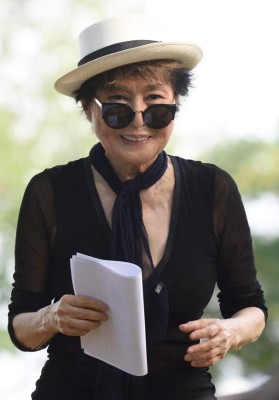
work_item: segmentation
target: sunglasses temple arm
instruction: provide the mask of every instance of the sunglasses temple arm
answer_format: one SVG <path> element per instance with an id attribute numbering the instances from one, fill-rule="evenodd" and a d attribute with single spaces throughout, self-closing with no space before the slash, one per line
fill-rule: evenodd
<path id="1" fill-rule="evenodd" d="M 96 97 L 92 99 L 94 100 L 92 101 L 96 101 L 95 102 L 100 108 L 102 108 L 102 104 Z"/>

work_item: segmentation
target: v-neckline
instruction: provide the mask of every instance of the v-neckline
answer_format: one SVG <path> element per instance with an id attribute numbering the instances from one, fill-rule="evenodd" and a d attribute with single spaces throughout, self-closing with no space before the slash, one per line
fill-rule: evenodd
<path id="1" fill-rule="evenodd" d="M 170 225 L 165 248 L 162 258 L 156 266 L 156 271 L 160 274 L 166 266 L 172 251 L 174 243 L 174 240 L 177 223 L 180 200 L 181 188 L 181 174 L 176 158 L 172 156 L 170 156 L 174 169 L 175 181 L 173 198 Z M 93 174 L 89 157 L 84 160 L 84 164 L 87 182 L 89 189 L 92 201 L 100 222 L 103 228 L 109 242 L 111 238 L 111 228 L 108 221 L 100 198 L 97 189 Z"/>

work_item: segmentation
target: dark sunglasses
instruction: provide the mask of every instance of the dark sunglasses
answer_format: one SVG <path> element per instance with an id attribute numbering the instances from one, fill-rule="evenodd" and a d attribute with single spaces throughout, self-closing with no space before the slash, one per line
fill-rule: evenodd
<path id="1" fill-rule="evenodd" d="M 101 109 L 102 113 L 102 117 L 107 125 L 111 128 L 116 129 L 121 129 L 126 127 L 135 119 L 135 114 L 140 112 L 142 115 L 144 123 L 150 128 L 155 129 L 160 129 L 164 128 L 169 125 L 174 118 L 177 108 L 176 104 L 155 104 L 148 107 L 143 111 L 133 111 L 128 105 L 119 103 L 102 103 L 96 98 L 93 99 Z"/>

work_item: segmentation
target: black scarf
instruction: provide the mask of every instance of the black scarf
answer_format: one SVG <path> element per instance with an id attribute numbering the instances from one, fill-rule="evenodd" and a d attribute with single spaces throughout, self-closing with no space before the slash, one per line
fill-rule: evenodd
<path id="1" fill-rule="evenodd" d="M 93 147 L 90 153 L 90 159 L 91 163 L 107 182 L 117 195 L 113 209 L 112 218 L 111 258 L 115 260 L 125 261 L 134 263 L 138 265 L 142 268 L 147 267 L 143 260 L 143 253 L 147 256 L 152 271 L 154 267 L 149 247 L 147 233 L 142 218 L 142 209 L 140 195 L 140 191 L 148 188 L 156 183 L 164 174 L 167 168 L 167 156 L 165 152 L 160 153 L 155 161 L 148 170 L 122 183 L 114 171 L 106 156 L 101 143 Z"/>
<path id="2" fill-rule="evenodd" d="M 149 188 L 162 178 L 167 168 L 167 156 L 165 152 L 161 152 L 154 163 L 150 166 L 148 170 L 132 179 L 121 182 L 105 155 L 104 147 L 99 143 L 90 150 L 90 159 L 91 163 L 107 182 L 117 195 L 112 212 L 112 231 L 110 253 L 111 259 L 135 263 L 141 267 L 143 272 L 143 286 L 145 315 L 147 354 L 149 361 L 156 349 L 162 341 L 166 331 L 168 316 L 168 300 L 166 287 L 160 280 L 153 263 L 146 230 L 142 218 L 142 208 L 140 196 L 140 191 Z M 138 394 L 134 398 L 140 398 L 140 384 L 141 378 L 134 377 L 104 363 L 100 362 L 97 375 L 95 399 L 118 400 L 126 399 L 128 387 L 133 387 Z M 115 386 L 109 383 L 115 382 Z"/>

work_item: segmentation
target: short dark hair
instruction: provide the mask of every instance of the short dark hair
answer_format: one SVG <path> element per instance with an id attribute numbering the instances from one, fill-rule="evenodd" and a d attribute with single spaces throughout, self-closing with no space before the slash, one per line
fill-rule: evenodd
<path id="1" fill-rule="evenodd" d="M 130 64 L 104 72 L 85 81 L 78 90 L 73 94 L 76 102 L 82 101 L 82 106 L 84 111 L 87 111 L 96 93 L 96 90 L 100 88 L 108 88 L 114 85 L 118 81 L 126 78 L 139 76 L 152 79 L 158 79 L 169 83 L 177 96 L 187 96 L 192 82 L 192 75 L 190 71 L 182 66 L 179 62 L 170 60 L 158 60 L 154 61 L 146 61 L 133 64 Z"/>

